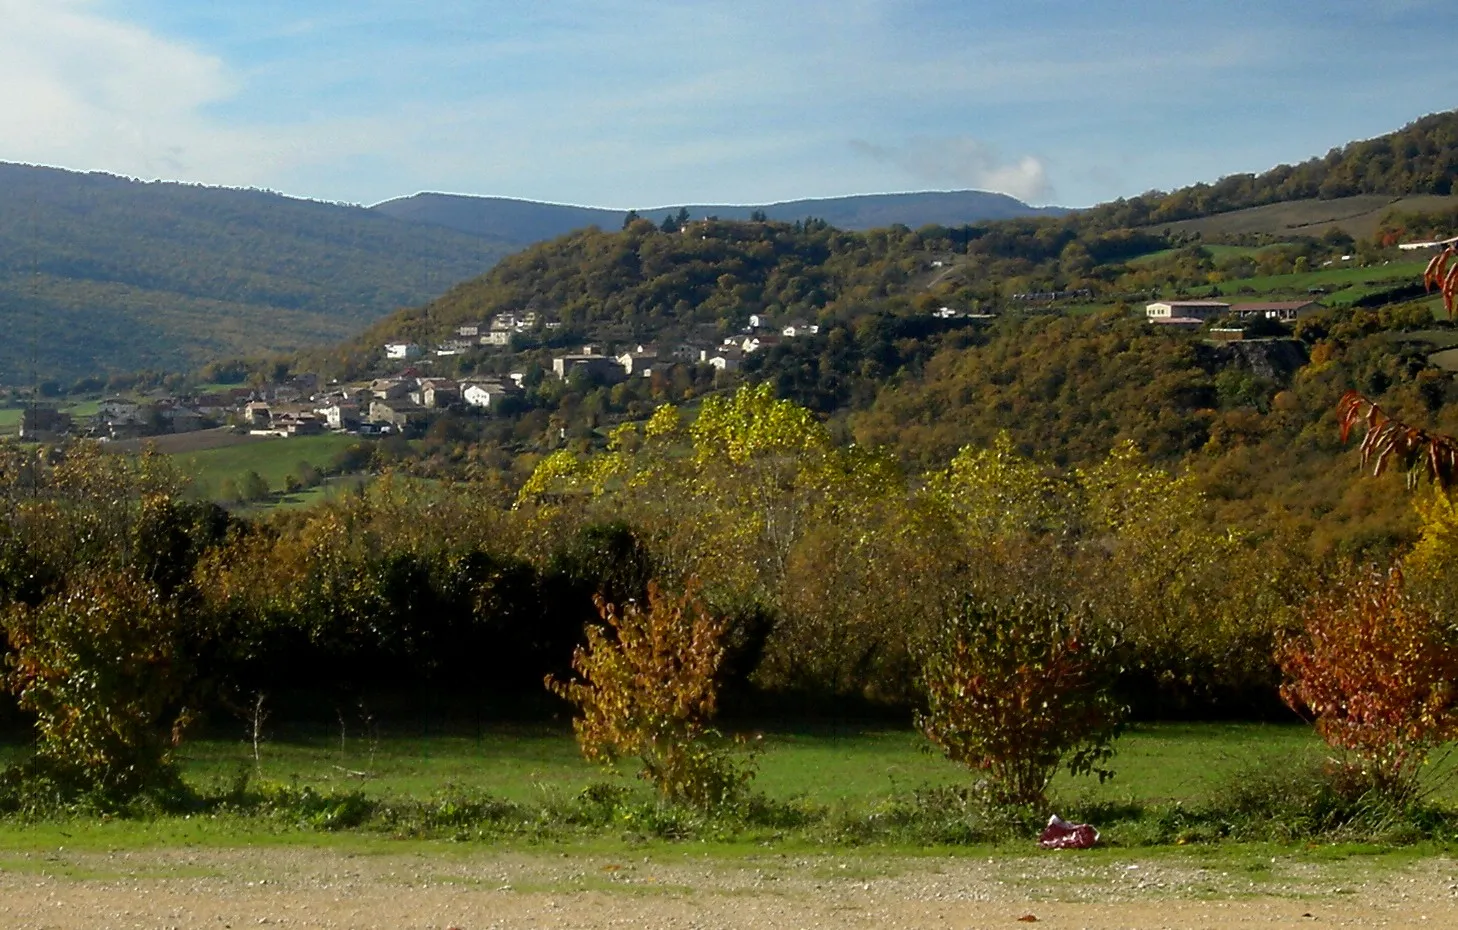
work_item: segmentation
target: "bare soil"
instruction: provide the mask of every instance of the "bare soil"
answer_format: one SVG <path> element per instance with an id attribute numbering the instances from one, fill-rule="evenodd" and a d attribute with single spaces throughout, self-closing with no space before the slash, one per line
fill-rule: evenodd
<path id="1" fill-rule="evenodd" d="M 1010 928 L 1034 923 L 1051 928 L 1422 927 L 1458 927 L 1458 866 L 1447 858 L 1395 864 L 1354 861 L 1314 863 L 1282 859 L 1202 867 L 1197 860 L 1121 858 L 1064 853 L 998 859 L 766 855 L 731 858 L 677 854 L 668 859 L 446 849 L 408 854 L 355 854 L 321 849 L 250 848 L 150 850 L 106 853 L 40 852 L 0 856 L 0 926 L 9 930 L 100 930 L 104 928 L 353 928 L 357 930 L 529 928 Z"/>

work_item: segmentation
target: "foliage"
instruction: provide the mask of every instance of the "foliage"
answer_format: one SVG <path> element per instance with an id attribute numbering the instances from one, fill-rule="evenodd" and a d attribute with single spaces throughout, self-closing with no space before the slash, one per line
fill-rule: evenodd
<path id="1" fill-rule="evenodd" d="M 3 622 L 12 649 L 6 683 L 19 698 L 21 707 L 35 715 L 41 756 L 74 773 L 84 782 L 108 792 L 131 793 L 173 778 L 169 748 L 179 740 L 189 715 L 177 706 L 188 680 L 187 657 L 181 646 L 179 611 L 156 586 L 121 572 L 104 572 L 75 577 L 63 591 L 37 607 L 13 606 Z"/>
<path id="2" fill-rule="evenodd" d="M 573 721 L 579 743 L 587 759 L 609 763 L 624 755 L 637 755 L 644 764 L 639 776 L 651 782 L 665 799 L 711 808 L 738 799 L 753 773 L 736 762 L 709 725 L 718 708 L 719 672 L 725 653 L 726 621 L 710 614 L 692 587 L 680 597 L 667 594 L 654 583 L 649 586 L 646 607 L 631 602 L 620 609 L 599 598 L 599 609 L 607 626 L 589 626 L 586 645 L 575 650 L 572 665 L 578 678 L 566 681 L 548 676 L 547 685 L 552 692 L 576 705 L 582 714 Z"/>
<path id="3" fill-rule="evenodd" d="M 1425 760 L 1433 749 L 1458 735 L 1458 713 L 1452 688 L 1458 679 L 1458 652 L 1428 609 L 1405 593 L 1402 574 L 1396 569 L 1390 572 L 1356 571 L 1346 574 L 1328 589 L 1318 593 L 1302 607 L 1303 632 L 1283 643 L 1278 658 L 1287 679 L 1280 692 L 1287 704 L 1314 717 L 1316 728 L 1329 745 L 1350 754 L 1346 768 L 1386 796 L 1402 799 L 1414 796 Z"/>
<path id="4" fill-rule="evenodd" d="M 1124 712 L 1109 692 L 1109 643 L 1101 642 L 1082 618 L 1043 598 L 1024 596 L 1002 604 L 968 601 L 962 615 L 955 617 L 926 657 L 922 673 L 927 709 L 918 716 L 917 727 L 951 759 L 988 774 L 992 799 L 1018 804 L 1040 804 L 1055 773 L 1065 766 L 1072 775 L 1096 774 L 1102 781 L 1113 774 L 1103 766 L 1113 756 L 1113 742 L 1120 732 Z"/>
<path id="5" fill-rule="evenodd" d="M 1343 395 L 1336 409 L 1341 428 L 1341 440 L 1345 442 L 1354 426 L 1360 423 L 1366 432 L 1360 448 L 1362 466 L 1371 467 L 1373 475 L 1381 475 L 1389 463 L 1394 461 L 1405 469 L 1408 488 L 1413 488 L 1424 475 L 1442 488 L 1447 489 L 1458 476 L 1458 439 L 1413 427 L 1386 415 L 1381 408 L 1355 390 Z"/>

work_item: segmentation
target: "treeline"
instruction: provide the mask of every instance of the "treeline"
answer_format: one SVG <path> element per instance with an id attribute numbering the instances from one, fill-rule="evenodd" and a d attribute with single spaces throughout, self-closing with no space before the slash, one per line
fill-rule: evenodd
<path id="1" fill-rule="evenodd" d="M 177 477 L 160 457 L 107 454 L 85 444 L 43 451 L 0 447 L 0 619 L 6 636 L 9 712 L 38 726 L 44 753 L 118 789 L 167 769 L 168 745 L 202 720 L 227 721 L 266 696 L 274 708 L 388 707 L 440 715 L 463 711 L 489 715 L 547 700 L 543 678 L 564 676 L 601 599 L 618 605 L 644 601 L 651 581 L 668 590 L 693 590 L 725 628 L 724 704 L 730 714 L 891 712 L 906 715 L 922 702 L 918 670 L 944 630 L 971 605 L 1015 604 L 1031 596 L 1074 611 L 1112 652 L 1115 697 L 1145 717 L 1264 715 L 1278 710 L 1276 644 L 1309 596 L 1346 562 L 1308 546 L 1309 527 L 1277 520 L 1232 521 L 1197 469 L 1172 475 L 1118 436 L 1105 453 L 1066 467 L 1023 453 L 1007 431 L 962 447 L 942 466 L 909 470 L 886 452 L 840 443 L 813 414 L 761 385 L 705 399 L 692 419 L 667 404 L 645 422 L 619 426 L 600 452 L 560 451 L 544 459 L 514 496 L 489 483 L 444 483 L 387 475 L 362 490 L 310 509 L 241 522 L 215 506 L 186 502 Z M 1409 564 L 1409 586 L 1437 604 L 1450 581 L 1452 507 L 1421 509 L 1418 554 Z M 1295 434 L 1331 453 L 1327 470 L 1340 470 L 1333 423 L 1315 414 Z"/>

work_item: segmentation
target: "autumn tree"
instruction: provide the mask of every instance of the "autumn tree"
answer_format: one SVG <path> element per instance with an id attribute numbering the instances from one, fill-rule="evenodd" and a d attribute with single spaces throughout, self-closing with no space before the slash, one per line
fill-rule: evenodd
<path id="1" fill-rule="evenodd" d="M 1349 755 L 1342 765 L 1363 784 L 1399 801 L 1414 797 L 1428 753 L 1458 735 L 1458 708 L 1453 684 L 1458 680 L 1458 651 L 1425 607 L 1405 593 L 1400 571 L 1356 571 L 1347 573 L 1304 605 L 1300 632 L 1283 642 L 1278 655 L 1286 680 L 1280 694 L 1291 707 L 1312 717 L 1318 732 L 1329 745 Z"/>
<path id="2" fill-rule="evenodd" d="M 926 709 L 918 715 L 917 728 L 952 760 L 987 774 L 991 800 L 1016 804 L 1041 804 L 1053 776 L 1063 767 L 1075 775 L 1096 774 L 1101 781 L 1112 774 L 1104 765 L 1113 756 L 1113 742 L 1120 731 L 1125 711 L 1111 695 L 1111 645 L 1096 635 L 1087 620 L 1049 598 L 1024 595 L 1002 603 L 969 598 L 962 612 L 949 619 L 941 638 L 928 649 L 921 677 L 926 696 Z"/>
<path id="3" fill-rule="evenodd" d="M 692 588 L 679 597 L 667 593 L 654 584 L 650 585 L 646 604 L 628 603 L 621 608 L 598 599 L 604 625 L 588 626 L 586 644 L 575 651 L 572 662 L 575 679 L 546 678 L 547 688 L 579 708 L 573 727 L 586 758 L 609 765 L 624 756 L 636 756 L 643 764 L 638 776 L 652 783 L 664 799 L 712 808 L 738 798 L 753 772 L 737 762 L 711 723 L 718 710 L 719 672 L 725 653 L 726 622 L 710 613 Z"/>

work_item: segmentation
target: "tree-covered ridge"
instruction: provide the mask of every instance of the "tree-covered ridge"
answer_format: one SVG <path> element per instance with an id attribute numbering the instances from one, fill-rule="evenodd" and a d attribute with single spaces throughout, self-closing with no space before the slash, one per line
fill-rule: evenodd
<path id="1" fill-rule="evenodd" d="M 440 338 L 458 323 L 485 320 L 497 312 L 535 310 L 546 319 L 573 326 L 622 325 L 644 331 L 668 325 L 719 324 L 738 330 L 755 314 L 814 317 L 831 307 L 882 300 L 902 292 L 926 268 L 922 253 L 934 247 L 951 248 L 951 239 L 944 233 L 926 236 L 902 227 L 858 233 L 843 232 L 817 220 L 791 224 L 769 222 L 697 221 L 672 232 L 641 219 L 620 231 L 582 230 L 512 255 L 481 278 L 461 284 L 428 306 L 402 311 L 370 330 L 356 343 L 361 350 L 376 346 L 381 340 Z"/>
<path id="2" fill-rule="evenodd" d="M 1454 182 L 1458 175 L 1458 110 L 1425 116 L 1396 131 L 1372 139 L 1355 141 L 1295 165 L 1280 165 L 1265 172 L 1233 174 L 1212 183 L 1198 183 L 1170 192 L 1152 191 L 1134 198 L 1122 199 L 1083 212 L 1085 219 L 1105 227 L 1136 227 L 1186 219 L 1274 203 L 1318 198 L 1331 199 L 1362 194 L 1406 195 L 1411 194 L 1447 195 L 1454 192 Z"/>
<path id="3" fill-rule="evenodd" d="M 0 164 L 0 313 L 13 337 L 0 346 L 0 379 L 27 381 L 33 368 L 44 376 L 73 376 L 154 366 L 182 370 L 219 355 L 285 351 L 340 338 L 399 307 L 431 299 L 456 282 L 486 270 L 506 249 L 495 242 L 442 229 L 408 224 L 359 208 L 293 199 L 266 192 L 132 181 L 112 176 Z M 77 343 L 77 328 L 112 332 L 112 337 Z"/>

